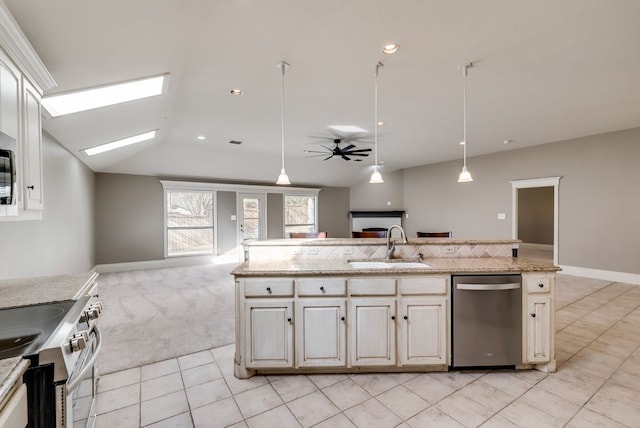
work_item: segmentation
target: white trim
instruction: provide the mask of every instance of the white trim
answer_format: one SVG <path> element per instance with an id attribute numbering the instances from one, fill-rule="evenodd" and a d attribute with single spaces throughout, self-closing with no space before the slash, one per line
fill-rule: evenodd
<path id="1" fill-rule="evenodd" d="M 548 187 L 554 187 L 554 228 L 553 251 L 553 263 L 558 266 L 559 262 L 559 184 L 561 176 L 554 176 L 556 177 L 537 178 L 533 179 L 513 180 L 509 181 L 512 185 L 512 238 L 517 240 L 518 220 L 517 210 L 518 204 L 518 189 L 523 188 Z"/>
<path id="2" fill-rule="evenodd" d="M 621 272 L 596 269 L 572 266 L 567 266 L 561 265 L 562 271 L 561 273 L 569 275 L 612 281 L 636 285 L 640 285 L 640 274 Z"/>
<path id="3" fill-rule="evenodd" d="M 107 264 L 99 264 L 94 267 L 95 272 L 101 273 L 122 272 L 137 270 L 167 268 L 188 266 L 197 265 L 216 264 L 216 260 L 218 257 L 210 255 L 204 256 L 195 256 L 173 257 L 161 260 L 155 260 L 134 262 L 130 262 Z M 220 258 L 220 260 L 225 260 L 225 264 L 235 263 L 240 264 L 240 261 L 228 262 L 228 258 Z"/>
<path id="4" fill-rule="evenodd" d="M 0 1 L 0 45 L 25 76 L 36 86 L 40 96 L 45 91 L 57 86 L 55 81 L 39 57 L 37 53 L 16 22 L 4 2 Z"/>
<path id="5" fill-rule="evenodd" d="M 289 194 L 294 193 L 304 195 L 317 195 L 321 189 L 317 188 L 288 187 L 276 186 L 248 185 L 238 184 L 216 183 L 177 181 L 159 180 L 165 190 L 183 190 L 187 189 L 191 190 L 228 191 L 235 191 L 241 193 L 274 193 Z"/>

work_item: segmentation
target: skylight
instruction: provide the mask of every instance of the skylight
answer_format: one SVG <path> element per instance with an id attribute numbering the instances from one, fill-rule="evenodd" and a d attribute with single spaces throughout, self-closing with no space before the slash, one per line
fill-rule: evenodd
<path id="1" fill-rule="evenodd" d="M 82 150 L 86 155 L 91 156 L 130 145 L 138 143 L 149 140 L 154 138 L 156 133 L 156 129 L 152 131 L 148 132 L 112 142 L 104 144 L 90 148 Z"/>
<path id="2" fill-rule="evenodd" d="M 368 132 L 366 130 L 356 126 L 350 125 L 332 125 L 328 127 L 338 132 L 349 133 L 364 133 Z"/>
<path id="3" fill-rule="evenodd" d="M 159 76 L 100 87 L 64 94 L 42 98 L 42 104 L 49 114 L 53 117 L 94 109 L 163 94 L 167 74 Z"/>

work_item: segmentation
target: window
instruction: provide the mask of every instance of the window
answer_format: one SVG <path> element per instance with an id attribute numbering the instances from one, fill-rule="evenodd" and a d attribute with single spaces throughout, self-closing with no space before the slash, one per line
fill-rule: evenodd
<path id="1" fill-rule="evenodd" d="M 289 232 L 313 232 L 317 231 L 317 196 L 292 195 L 284 195 L 285 213 L 285 236 L 289 236 Z"/>
<path id="2" fill-rule="evenodd" d="M 214 254 L 214 199 L 215 193 L 211 191 L 192 191 L 166 190 L 166 199 L 167 256 Z"/>

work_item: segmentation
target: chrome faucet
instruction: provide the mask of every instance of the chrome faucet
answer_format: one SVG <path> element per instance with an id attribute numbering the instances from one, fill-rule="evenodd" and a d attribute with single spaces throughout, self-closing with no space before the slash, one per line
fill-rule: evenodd
<path id="1" fill-rule="evenodd" d="M 388 262 L 392 258 L 395 247 L 395 241 L 391 241 L 392 229 L 398 229 L 401 235 L 402 243 L 408 244 L 408 240 L 405 232 L 400 225 L 393 225 L 387 230 L 387 234 L 386 253 L 385 258 Z"/>

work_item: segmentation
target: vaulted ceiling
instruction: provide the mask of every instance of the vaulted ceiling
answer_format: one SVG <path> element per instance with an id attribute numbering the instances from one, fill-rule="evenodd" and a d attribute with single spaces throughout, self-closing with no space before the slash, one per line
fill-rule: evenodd
<path id="1" fill-rule="evenodd" d="M 281 74 L 275 65 L 284 60 L 291 65 L 286 75 L 285 162 L 293 185 L 347 186 L 369 178 L 373 155 L 360 162 L 308 157 L 304 150 L 322 150 L 334 143 L 314 137 L 331 136 L 330 125 L 355 125 L 368 131 L 357 147 L 372 147 L 374 124 L 374 74 L 376 62 L 383 61 L 379 76 L 379 152 L 383 174 L 403 168 L 457 159 L 462 157 L 462 64 L 474 62 L 467 79 L 469 157 L 484 154 L 640 126 L 640 2 L 636 0 L 539 0 L 533 1 L 477 0 L 330 0 L 318 1 L 284 0 L 4 0 L 9 9 L 58 84 L 45 96 L 165 73 L 171 74 L 166 95 L 45 120 L 43 129 L 95 171 L 274 183 L 280 170 L 281 118 Z M 79 150 L 157 128 L 155 140 L 88 158 Z M 394 55 L 383 55 L 380 48 L 389 41 L 397 42 L 401 49 Z M 231 88 L 242 88 L 244 96 L 229 95 Z"/>

